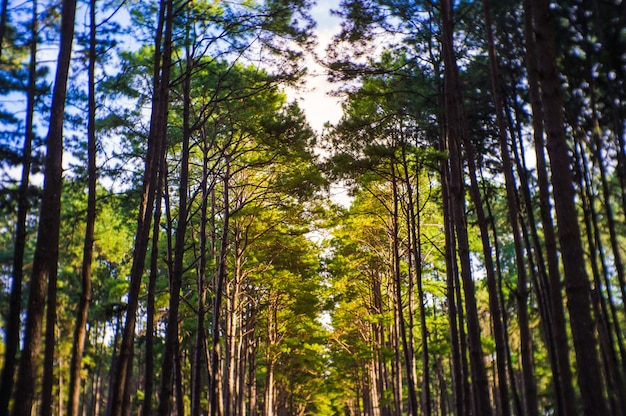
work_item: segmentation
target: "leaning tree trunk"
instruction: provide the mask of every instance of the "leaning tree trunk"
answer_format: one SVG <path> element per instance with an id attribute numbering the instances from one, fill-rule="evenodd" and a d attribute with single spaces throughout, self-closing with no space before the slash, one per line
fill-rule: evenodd
<path id="1" fill-rule="evenodd" d="M 520 331 L 522 374 L 524 389 L 524 398 L 526 414 L 530 416 L 538 416 L 537 388 L 533 370 L 532 341 L 530 331 L 527 304 L 528 300 L 527 271 L 524 255 L 524 250 L 520 226 L 520 217 L 518 205 L 515 179 L 513 175 L 513 166 L 507 141 L 503 96 L 500 81 L 491 21 L 489 0 L 482 0 L 484 14 L 487 33 L 488 49 L 493 95 L 496 113 L 496 118 L 505 182 L 509 220 L 512 229 L 518 279 L 517 291 L 518 309 L 518 319 Z M 510 412 L 508 404 L 502 404 L 502 412 Z M 504 395 L 500 391 L 502 400 L 507 399 L 508 395 Z M 507 371 L 503 368 L 503 375 Z"/>
<path id="2" fill-rule="evenodd" d="M 524 0 L 524 19 L 525 53 L 529 87 L 529 94 L 532 112 L 533 137 L 536 159 L 541 221 L 543 228 L 545 250 L 548 269 L 549 285 L 548 289 L 551 307 L 550 311 L 551 321 L 546 324 L 551 325 L 554 336 L 555 360 L 557 371 L 553 374 L 557 409 L 557 414 L 564 416 L 572 416 L 577 414 L 576 398 L 569 356 L 568 338 L 566 330 L 566 322 L 561 285 L 561 276 L 558 258 L 556 237 L 552 219 L 552 207 L 550 202 L 548 170 L 545 158 L 544 130 L 542 117 L 543 109 L 537 69 L 537 55 L 536 51 L 532 7 L 532 0 Z"/>
<path id="3" fill-rule="evenodd" d="M 174 360 L 178 346 L 179 331 L 178 316 L 180 301 L 180 292 L 184 268 L 185 240 L 188 221 L 188 199 L 190 144 L 191 133 L 190 122 L 190 104 L 191 100 L 190 89 L 190 76 L 192 68 L 192 59 L 188 53 L 183 83 L 183 128 L 181 156 L 181 167 L 179 181 L 179 193 L 178 216 L 175 240 L 175 247 L 172 271 L 170 278 L 170 297 L 167 322 L 159 399 L 158 415 L 165 416 L 171 412 L 171 400 L 174 375 L 173 371 L 174 367 L 170 365 Z"/>
<path id="4" fill-rule="evenodd" d="M 453 18 L 452 1 L 445 0 L 441 2 L 442 16 L 442 28 L 443 38 L 442 45 L 444 62 L 446 123 L 449 143 L 450 173 L 449 187 L 461 268 L 461 275 L 465 296 L 472 381 L 474 414 L 486 416 L 492 414 L 489 391 L 489 385 L 484 362 L 481 341 L 480 326 L 477 309 L 474 284 L 471 273 L 469 242 L 466 219 L 465 206 L 465 198 L 461 152 L 462 143 L 466 143 L 468 138 L 466 121 L 461 94 L 459 75 L 453 48 Z"/>
<path id="5" fill-rule="evenodd" d="M 27 97 L 26 116 L 21 179 L 18 196 L 16 228 L 14 247 L 12 271 L 12 283 L 10 295 L 9 308 L 5 324 L 5 344 L 4 365 L 0 381 L 0 416 L 7 416 L 9 403 L 14 384 L 14 377 L 20 338 L 22 289 L 24 273 L 24 256 L 27 236 L 26 227 L 26 219 L 29 208 L 28 194 L 30 182 L 30 174 L 32 157 L 33 123 L 37 90 L 36 86 L 37 74 L 37 40 L 38 28 L 37 1 L 33 1 L 30 46 L 30 54 Z M 6 19 L 6 0 L 3 2 L 2 19 Z M 0 52 L 2 49 L 2 39 L 0 35 Z"/>
<path id="6" fill-rule="evenodd" d="M 398 329 L 404 357 L 405 371 L 409 409 L 408 412 L 410 415 L 417 416 L 418 412 L 418 405 L 415 381 L 413 378 L 411 351 L 412 345 L 409 345 L 406 327 L 404 320 L 402 297 L 402 286 L 400 269 L 399 238 L 399 214 L 398 210 L 399 200 L 397 178 L 395 170 L 394 161 L 391 161 L 391 170 L 393 194 L 393 206 L 392 219 L 393 227 L 392 231 L 393 263 L 393 270 Z"/>
<path id="7" fill-rule="evenodd" d="M 206 140 L 206 136 L 203 131 L 203 140 L 202 144 L 203 152 L 202 179 L 200 187 L 201 191 L 200 225 L 199 230 L 199 267 L 197 281 L 198 299 L 196 323 L 196 337 L 193 350 L 191 386 L 191 416 L 200 416 L 201 412 L 201 396 L 203 392 L 202 378 L 206 354 L 205 314 L 206 292 L 206 271 L 207 269 L 209 244 L 207 237 L 207 229 L 209 224 L 208 217 L 208 205 L 211 192 L 209 189 L 208 179 L 209 173 L 209 145 Z M 213 241 L 209 249 L 214 250 Z"/>
<path id="8" fill-rule="evenodd" d="M 226 153 L 225 158 L 225 169 L 223 181 L 223 220 L 218 263 L 218 269 L 216 283 L 214 290 L 212 326 L 211 357 L 211 368 L 209 391 L 210 415 L 214 416 L 218 414 L 218 381 L 219 353 L 218 349 L 220 336 L 220 318 L 222 306 L 222 301 L 227 272 L 226 263 L 227 259 L 229 238 L 230 206 L 229 192 L 230 172 L 230 157 Z"/>
<path id="9" fill-rule="evenodd" d="M 573 180 L 571 170 L 565 128 L 556 53 L 555 31 L 548 0 L 532 0 L 532 14 L 535 24 L 535 35 L 537 58 L 537 67 L 541 86 L 544 122 L 548 138 L 547 147 L 552 169 L 552 182 L 558 227 L 558 233 L 562 256 L 571 327 L 577 362 L 578 378 L 585 414 L 608 414 L 598 357 L 597 344 L 591 312 L 590 295 L 590 284 L 586 271 L 585 259 L 574 196 Z"/>
<path id="10" fill-rule="evenodd" d="M 465 139 L 464 143 L 470 180 L 470 194 L 473 201 L 480 233 L 483 250 L 484 262 L 489 299 L 489 307 L 492 322 L 496 353 L 495 372 L 497 376 L 498 395 L 500 403 L 500 414 L 505 415 L 510 415 L 509 393 L 506 372 L 507 365 L 506 342 L 502 315 L 503 315 L 495 272 L 495 267 L 493 263 L 488 220 L 484 212 L 483 201 L 478 182 L 478 176 L 473 145 L 469 139 Z M 528 323 L 526 319 L 526 325 L 520 324 L 520 328 L 526 326 L 526 331 L 521 330 L 522 334 L 527 333 Z M 525 268 L 517 271 L 524 276 Z"/>
<path id="11" fill-rule="evenodd" d="M 413 256 L 419 304 L 421 346 L 422 376 L 422 413 L 428 415 L 432 412 L 431 398 L 430 373 L 428 338 L 428 329 L 426 325 L 426 302 L 423 285 L 421 240 L 421 218 L 419 176 L 420 170 L 417 162 L 416 167 L 415 191 L 411 183 L 411 179 L 409 175 L 409 166 L 406 151 L 406 144 L 402 143 L 402 161 L 404 173 L 404 179 L 407 189 L 408 219 L 409 237 L 409 246 Z"/>
<path id="12" fill-rule="evenodd" d="M 153 414 L 152 403 L 154 388 L 154 357 L 155 307 L 156 285 L 158 274 L 158 259 L 159 251 L 158 246 L 160 230 L 160 222 L 162 210 L 161 203 L 163 196 L 163 189 L 167 172 L 165 158 L 162 156 L 157 182 L 156 201 L 154 213 L 152 240 L 151 238 L 150 270 L 147 291 L 145 351 L 144 386 L 143 390 L 144 394 L 144 398 L 141 410 L 141 416 L 149 416 Z"/>
<path id="13" fill-rule="evenodd" d="M 60 221 L 62 181 L 63 127 L 67 81 L 70 67 L 76 6 L 76 0 L 63 0 L 61 16 L 61 36 L 49 127 L 46 143 L 47 151 L 45 166 L 45 175 L 39 224 L 30 284 L 25 331 L 24 349 L 21 355 L 15 394 L 13 414 L 17 416 L 30 415 L 32 407 L 36 382 L 37 364 L 39 357 L 46 291 L 46 284 L 56 286 Z M 51 392 L 53 381 L 54 321 L 47 323 L 47 352 L 45 362 L 49 368 L 44 372 L 43 388 L 44 394 L 43 398 L 50 411 L 52 407 L 51 400 Z M 55 315 L 55 311 L 49 311 L 48 320 Z"/>
<path id="14" fill-rule="evenodd" d="M 137 310 L 145 259 L 148 246 L 152 215 L 156 192 L 158 171 L 162 155 L 167 150 L 165 145 L 168 109 L 171 57 L 173 13 L 173 0 L 161 0 L 156 44 L 154 81 L 154 93 L 143 182 L 140 207 L 139 211 L 131 271 L 125 324 L 117 362 L 111 388 L 111 398 L 107 415 L 114 416 L 122 416 L 125 398 L 129 395 L 126 388 L 127 380 L 132 370 L 132 355 Z M 165 27 L 163 46 L 163 53 L 159 52 L 161 48 L 161 31 Z"/>
<path id="15" fill-rule="evenodd" d="M 88 195 L 85 234 L 81 274 L 81 291 L 74 333 L 74 341 L 70 367 L 70 379 L 67 416 L 77 416 L 79 410 L 82 363 L 86 334 L 86 328 L 91 298 L 92 284 L 92 267 L 95 227 L 96 213 L 96 189 L 97 179 L 96 156 L 96 132 L 95 128 L 96 116 L 95 83 L 96 41 L 96 0 L 90 0 L 90 34 L 88 76 L 88 184 Z"/>
<path id="16" fill-rule="evenodd" d="M 583 213 L 592 273 L 595 288 L 592 292 L 592 302 L 601 354 L 610 405 L 614 414 L 623 414 L 621 410 L 616 410 L 619 406 L 617 401 L 624 400 L 624 396 L 619 393 L 624 390 L 621 387 L 618 359 L 615 349 L 616 344 L 609 313 L 613 300 L 609 279 L 610 273 L 601 237 L 601 233 L 598 221 L 598 215 L 595 208 L 596 204 L 593 188 L 589 162 L 581 138 L 575 138 L 576 143 L 574 149 L 576 164 L 576 176 L 578 180 L 582 196 Z M 602 277 L 606 285 L 607 299 L 602 295 Z M 608 298 L 610 306 L 606 306 Z M 617 337 L 622 336 L 618 332 Z"/>
<path id="17" fill-rule="evenodd" d="M 455 286 L 457 269 L 454 232 L 449 205 L 449 195 L 447 181 L 448 174 L 446 172 L 448 168 L 447 163 L 442 162 L 442 198 L 445 240 L 446 286 L 447 314 L 450 331 L 451 357 L 451 370 L 454 401 L 454 414 L 460 415 L 469 413 L 464 405 L 463 371 L 462 369 L 460 344 L 458 330 L 458 308 L 455 295 Z"/>

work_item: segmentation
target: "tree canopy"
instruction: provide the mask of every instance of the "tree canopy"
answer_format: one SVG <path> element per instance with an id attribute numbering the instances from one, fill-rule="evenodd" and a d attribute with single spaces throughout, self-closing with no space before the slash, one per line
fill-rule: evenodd
<path id="1" fill-rule="evenodd" d="M 626 412 L 626 80 L 626 2 L 525 0 L 521 2 L 343 0 L 329 11 L 340 21 L 324 52 L 318 45 L 315 6 L 313 1 L 260 0 L 233 2 L 163 0 L 1 1 L 0 11 L 0 415 L 382 416 L 401 415 L 620 415 Z M 305 83 L 315 83 L 311 62 L 321 66 L 343 113 L 318 131 L 311 126 L 307 109 Z"/>

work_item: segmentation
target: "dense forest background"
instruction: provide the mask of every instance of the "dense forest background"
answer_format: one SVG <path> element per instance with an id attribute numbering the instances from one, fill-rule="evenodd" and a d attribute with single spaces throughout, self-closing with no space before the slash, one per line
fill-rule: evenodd
<path id="1" fill-rule="evenodd" d="M 432 1 L 344 0 L 333 8 L 342 25 L 325 52 L 315 54 L 343 107 L 342 119 L 318 131 L 311 127 L 301 106 L 285 91 L 297 91 L 308 78 L 307 68 L 317 47 L 309 0 L 162 0 L 151 2 L 132 0 L 0 0 L 0 260 L 0 415 L 277 415 L 626 415 L 626 142 L 626 2 L 617 0 Z M 350 194 L 340 202 L 330 195 L 341 190 Z"/>

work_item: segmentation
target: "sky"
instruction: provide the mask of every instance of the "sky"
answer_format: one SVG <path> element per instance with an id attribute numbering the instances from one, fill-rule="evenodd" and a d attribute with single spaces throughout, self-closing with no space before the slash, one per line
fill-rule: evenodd
<path id="1" fill-rule="evenodd" d="M 289 97 L 297 100 L 301 108 L 305 111 L 308 121 L 315 130 L 321 133 L 326 122 L 336 123 L 340 118 L 342 113 L 338 99 L 327 94 L 334 88 L 327 80 L 325 69 L 315 62 L 313 57 L 309 55 L 305 63 L 308 73 L 304 87 L 298 91 L 290 90 L 286 91 Z M 310 12 L 317 24 L 315 30 L 318 40 L 316 52 L 323 57 L 326 49 L 332 38 L 340 29 L 340 19 L 330 14 L 330 10 L 338 8 L 338 0 L 319 0 Z"/>

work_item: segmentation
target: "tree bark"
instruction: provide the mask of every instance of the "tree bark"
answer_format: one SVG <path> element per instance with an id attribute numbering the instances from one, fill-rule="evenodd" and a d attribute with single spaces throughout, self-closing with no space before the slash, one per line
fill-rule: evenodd
<path id="1" fill-rule="evenodd" d="M 445 161 L 441 163 L 442 189 L 442 206 L 443 210 L 445 241 L 446 283 L 447 316 L 450 329 L 451 359 L 452 363 L 451 370 L 454 399 L 454 414 L 458 415 L 469 414 L 469 410 L 464 405 L 464 381 L 461 357 L 461 353 L 457 317 L 459 313 L 455 293 L 455 287 L 457 268 L 454 228 L 450 206 L 447 173 L 448 167 Z"/>
<path id="2" fill-rule="evenodd" d="M 503 165 L 509 220 L 512 230 L 518 278 L 517 292 L 518 308 L 518 320 L 520 331 L 522 373 L 524 388 L 524 399 L 526 414 L 530 416 L 538 416 L 538 408 L 537 389 L 533 367 L 532 341 L 530 333 L 527 305 L 528 300 L 527 275 L 522 238 L 520 228 L 520 217 L 518 205 L 515 179 L 513 175 L 513 169 L 507 140 L 502 87 L 500 83 L 498 65 L 496 58 L 496 49 L 493 37 L 493 30 L 491 21 L 489 0 L 482 0 L 484 14 L 487 33 L 488 49 L 493 95 L 496 113 L 496 119 L 500 149 Z M 510 408 L 508 403 L 502 405 L 503 414 L 510 413 Z M 502 369 L 498 368 L 499 377 L 506 377 L 506 370 L 504 365 Z M 504 395 L 500 390 L 501 401 L 508 400 L 508 394 Z"/>
<path id="3" fill-rule="evenodd" d="M 21 179 L 18 196 L 17 215 L 12 270 L 12 278 L 9 307 L 5 325 L 5 345 L 4 364 L 0 381 L 0 416 L 8 416 L 8 407 L 14 384 L 14 377 L 20 338 L 22 289 L 24 273 L 24 257 L 27 233 L 26 228 L 26 219 L 29 208 L 28 194 L 30 182 L 30 173 L 32 162 L 33 122 L 36 98 L 38 25 L 37 6 L 37 1 L 33 1 L 31 31 L 26 116 Z M 6 11 L 7 1 L 5 0 L 2 5 L 3 9 L 1 19 L 6 19 Z M 1 33 L 5 30 L 2 26 L 0 30 L 0 51 L 2 48 L 2 42 Z M 3 27 L 5 22 L 0 23 Z"/>
<path id="4" fill-rule="evenodd" d="M 170 295 L 161 379 L 161 387 L 159 397 L 158 415 L 167 416 L 171 410 L 172 383 L 174 378 L 173 367 L 169 364 L 174 362 L 175 354 L 178 349 L 179 328 L 178 317 L 183 272 L 184 268 L 185 242 L 188 218 L 189 157 L 190 159 L 189 149 L 191 136 L 190 119 L 191 94 L 190 89 L 190 76 L 192 68 L 192 59 L 188 52 L 183 83 L 183 127 L 181 157 L 181 170 L 179 180 L 179 193 L 178 216 L 175 240 L 175 247 L 172 272 L 170 279 Z"/>
<path id="5" fill-rule="evenodd" d="M 217 278 L 213 302 L 212 332 L 211 355 L 211 381 L 209 387 L 209 392 L 210 412 L 211 416 L 218 414 L 218 381 L 219 353 L 218 348 L 220 336 L 220 322 L 221 306 L 227 272 L 226 264 L 228 249 L 229 237 L 228 239 L 230 215 L 229 185 L 230 177 L 230 159 L 228 155 L 225 155 L 225 169 L 223 181 L 223 216 L 222 233 L 221 237 Z"/>
<path id="6" fill-rule="evenodd" d="M 552 219 L 552 209 L 549 192 L 549 179 L 544 149 L 543 106 L 541 96 L 539 76 L 537 70 L 537 52 L 536 54 L 532 4 L 532 0 L 524 0 L 524 19 L 525 53 L 529 90 L 529 94 L 532 112 L 533 137 L 536 159 L 540 206 L 541 223 L 543 227 L 544 243 L 548 269 L 547 270 L 549 279 L 548 294 L 550 301 L 551 320 L 547 324 L 552 326 L 554 336 L 555 360 L 557 371 L 553 374 L 555 390 L 557 413 L 563 416 L 577 415 L 577 402 L 573 382 L 573 378 L 569 356 L 568 338 L 566 330 L 566 319 L 563 304 L 561 277 L 555 232 Z"/>
<path id="7" fill-rule="evenodd" d="M 130 282 L 125 324 L 113 381 L 109 416 L 122 416 L 125 399 L 129 393 L 125 388 L 127 379 L 132 371 L 132 354 L 137 310 L 145 259 L 147 251 L 157 184 L 158 171 L 162 155 L 166 150 L 165 144 L 168 108 L 171 59 L 173 12 L 173 0 L 162 0 L 160 6 L 159 27 L 157 31 L 155 54 L 154 93 L 148 140 L 148 148 L 146 156 L 141 201 L 138 217 L 133 258 L 130 275 Z M 163 26 L 165 27 L 162 53 L 160 52 L 162 31 Z"/>
<path id="8" fill-rule="evenodd" d="M 422 265 L 421 232 L 421 211 L 419 178 L 420 170 L 416 163 L 415 191 L 411 183 L 411 179 L 409 175 L 409 166 L 406 153 L 406 143 L 402 142 L 402 161 L 404 172 L 404 179 L 407 188 L 408 224 L 410 236 L 409 241 L 410 249 L 414 258 L 415 278 L 419 301 L 419 310 L 421 345 L 422 377 L 422 414 L 430 415 L 432 411 L 431 399 L 430 372 L 428 340 L 428 329 L 426 325 L 426 310 L 425 303 L 426 301 L 423 286 Z"/>
<path id="9" fill-rule="evenodd" d="M 393 270 L 397 319 L 397 324 L 404 357 L 405 371 L 405 376 L 407 384 L 408 405 L 408 414 L 415 416 L 418 414 L 418 404 L 412 368 L 411 350 L 412 346 L 408 343 L 406 327 L 404 320 L 402 297 L 402 286 L 400 270 L 399 237 L 399 214 L 398 210 L 399 200 L 397 178 L 393 161 L 391 161 L 391 171 L 393 194 L 393 216 L 392 220 L 393 226 L 392 230 Z"/>
<path id="10" fill-rule="evenodd" d="M 160 223 L 162 211 L 161 205 L 163 197 L 163 190 L 167 173 L 167 168 L 164 154 L 163 153 L 158 174 L 152 235 L 150 259 L 150 269 L 147 292 L 145 353 L 146 355 L 144 373 L 144 398 L 141 410 L 141 416 L 149 416 L 153 414 L 152 403 L 154 388 L 154 353 L 155 311 L 156 282 L 158 275 L 158 263 L 159 249 L 158 245 L 160 234 Z"/>
<path id="11" fill-rule="evenodd" d="M 468 141 L 467 129 L 461 93 L 459 75 L 453 48 L 453 16 L 452 4 L 450 0 L 443 0 L 441 4 L 443 37 L 442 44 L 444 63 L 446 124 L 449 143 L 448 147 L 450 162 L 450 178 L 449 187 L 459 255 L 465 300 L 468 330 L 474 414 L 486 416 L 492 414 L 488 384 L 481 342 L 481 332 L 477 309 L 474 284 L 471 273 L 470 255 L 465 208 L 465 185 L 463 179 L 463 168 L 461 156 L 461 146 Z"/>
<path id="12" fill-rule="evenodd" d="M 563 263 L 570 321 L 577 361 L 578 378 L 585 415 L 608 414 L 598 358 L 597 344 L 591 312 L 590 295 L 590 283 L 585 270 L 585 259 L 574 196 L 573 179 L 571 174 L 567 142 L 564 126 L 563 107 L 557 66 L 555 36 L 551 12 L 548 0 L 532 0 L 532 14 L 535 24 L 535 36 L 537 56 L 537 66 L 542 95 L 544 125 L 548 136 L 547 147 L 552 169 L 552 182 L 558 227 L 558 233 Z"/>
<path id="13" fill-rule="evenodd" d="M 16 385 L 14 415 L 21 416 L 31 414 L 36 382 L 36 373 L 41 341 L 46 285 L 52 286 L 56 289 L 61 202 L 63 143 L 63 127 L 67 81 L 70 67 L 76 5 L 76 0 L 63 0 L 61 14 L 61 37 L 53 95 L 49 129 L 46 142 L 47 150 L 45 165 L 45 175 L 39 224 L 30 284 L 25 331 L 24 348 L 21 357 Z M 48 366 L 44 375 L 42 398 L 51 410 L 51 391 L 53 382 L 54 324 L 55 310 L 50 310 L 47 317 L 46 346 L 47 354 L 43 364 Z M 56 299 L 49 299 L 49 304 L 54 306 Z"/>
<path id="14" fill-rule="evenodd" d="M 192 379 L 191 386 L 191 416 L 200 416 L 201 410 L 202 378 L 203 370 L 203 359 L 206 355 L 206 336 L 204 327 L 206 294 L 206 272 L 208 260 L 207 255 L 209 249 L 207 240 L 208 226 L 208 204 L 211 193 L 209 189 L 208 182 L 209 169 L 208 168 L 209 158 L 208 154 L 209 148 L 205 135 L 202 145 L 203 147 L 203 162 L 202 169 L 201 194 L 200 222 L 199 241 L 199 268 L 197 285 L 198 295 L 196 330 L 196 336 L 193 353 Z M 212 243 L 210 249 L 213 250 Z"/>
<path id="15" fill-rule="evenodd" d="M 96 189 L 97 179 L 96 156 L 96 132 L 95 128 L 96 114 L 95 85 L 96 41 L 96 0 L 90 0 L 90 33 L 88 77 L 88 197 L 85 236 L 83 250 L 83 256 L 81 274 L 81 291 L 74 334 L 74 341 L 70 366 L 70 379 L 67 416 L 77 416 L 80 402 L 80 396 L 82 361 L 86 335 L 86 327 L 91 299 L 92 283 L 92 267 L 96 212 Z"/>

